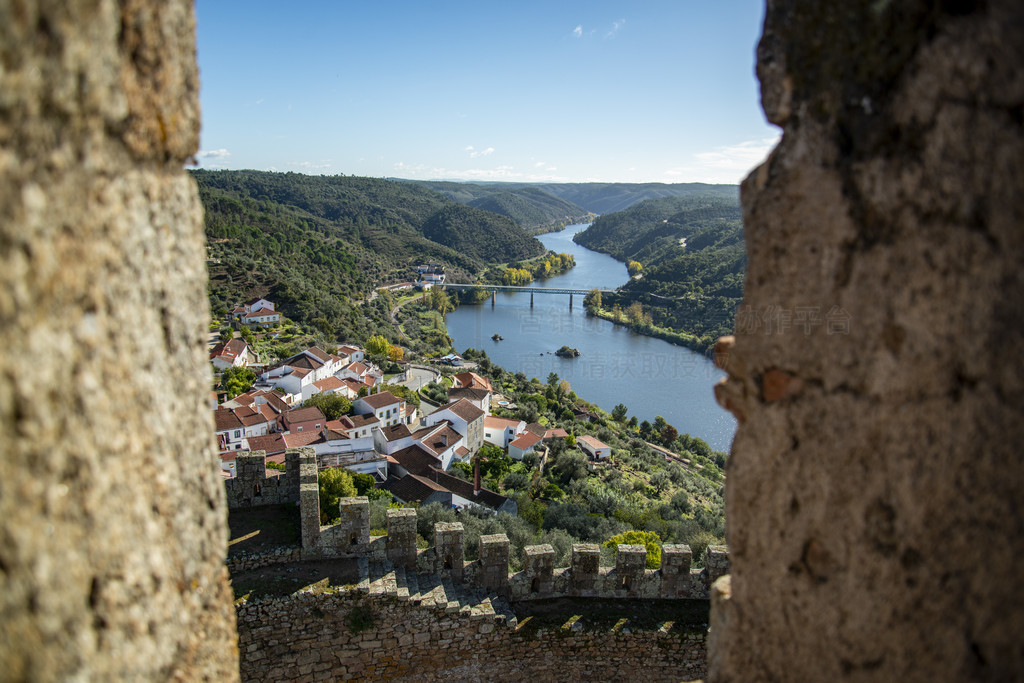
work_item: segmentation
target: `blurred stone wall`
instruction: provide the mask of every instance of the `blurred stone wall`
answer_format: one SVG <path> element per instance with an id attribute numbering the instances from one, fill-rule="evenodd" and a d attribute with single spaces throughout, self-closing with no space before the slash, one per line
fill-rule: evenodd
<path id="1" fill-rule="evenodd" d="M 0 669 L 8 680 L 67 680 L 238 679 L 234 613 L 224 562 L 226 539 L 225 499 L 208 405 L 211 377 L 204 346 L 208 320 L 202 211 L 193 182 L 182 169 L 198 143 L 198 88 L 192 5 L 184 0 L 91 0 L 59 2 L 0 0 L 0 432 Z"/>
<path id="2" fill-rule="evenodd" d="M 709 681 L 826 680 L 1010 680 L 1024 676 L 1024 599 L 1019 561 L 1024 554 L 1024 462 L 1019 453 L 1024 437 L 1024 272 L 1024 5 L 1010 0 L 924 2 L 769 0 L 757 66 L 766 116 L 785 133 L 775 152 L 743 184 L 742 197 L 749 258 L 744 304 L 737 316 L 735 340 L 721 342 L 717 356 L 730 375 L 716 393 L 740 420 L 727 475 L 728 540 L 733 568 L 713 605 Z"/>

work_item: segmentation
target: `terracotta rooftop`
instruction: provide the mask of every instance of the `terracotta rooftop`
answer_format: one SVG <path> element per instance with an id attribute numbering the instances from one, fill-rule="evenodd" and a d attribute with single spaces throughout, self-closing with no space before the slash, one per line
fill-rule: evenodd
<path id="1" fill-rule="evenodd" d="M 339 378 L 331 376 L 322 380 L 315 381 L 313 385 L 322 392 L 333 391 L 345 387 L 345 385 Z"/>
<path id="2" fill-rule="evenodd" d="M 400 500 L 407 503 L 416 502 L 421 503 L 437 492 L 445 492 L 444 487 L 424 477 L 409 474 L 399 479 L 390 479 L 382 486 Z"/>
<path id="3" fill-rule="evenodd" d="M 405 469 L 412 474 L 424 474 L 429 473 L 432 467 L 437 467 L 441 465 L 441 460 L 418 444 L 415 444 L 399 450 L 390 455 L 393 459 Z"/>
<path id="4" fill-rule="evenodd" d="M 526 432 L 521 435 L 508 444 L 524 451 L 540 442 L 543 438 L 531 432 Z"/>
<path id="5" fill-rule="evenodd" d="M 315 406 L 305 407 L 295 408 L 285 413 L 284 418 L 287 423 L 292 423 L 314 421 L 320 421 L 322 425 L 326 421 L 321 409 Z"/>
<path id="6" fill-rule="evenodd" d="M 447 490 L 463 498 L 496 510 L 506 502 L 508 498 L 497 493 L 484 488 L 480 489 L 478 494 L 474 494 L 474 484 L 470 482 L 446 473 L 437 468 L 431 468 L 430 472 L 425 476 L 437 484 L 441 485 Z"/>
<path id="7" fill-rule="evenodd" d="M 388 442 L 394 441 L 411 436 L 411 433 L 407 426 L 401 423 L 398 423 L 381 429 L 385 439 Z"/>
<path id="8" fill-rule="evenodd" d="M 517 420 L 487 415 L 484 421 L 485 428 L 500 429 L 510 428 L 517 429 L 522 422 L 521 420 Z"/>
<path id="9" fill-rule="evenodd" d="M 466 399 L 458 399 L 439 408 L 437 412 L 448 410 L 449 411 L 467 422 L 471 422 L 476 419 L 484 415 L 484 411 L 479 408 Z"/>
<path id="10" fill-rule="evenodd" d="M 449 426 L 446 423 L 443 428 L 435 431 L 419 441 L 421 445 L 438 455 L 462 440 L 462 436 Z"/>
<path id="11" fill-rule="evenodd" d="M 401 402 L 402 400 L 387 391 L 368 395 L 360 399 L 375 410 Z"/>
<path id="12" fill-rule="evenodd" d="M 589 435 L 585 435 L 578 437 L 578 442 L 585 443 L 596 449 L 601 448 L 610 448 L 609 446 L 600 441 L 594 437 Z"/>

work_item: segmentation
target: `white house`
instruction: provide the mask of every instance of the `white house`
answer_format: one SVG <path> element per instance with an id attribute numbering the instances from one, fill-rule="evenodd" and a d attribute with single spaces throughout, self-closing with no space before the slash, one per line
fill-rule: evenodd
<path id="1" fill-rule="evenodd" d="M 381 428 L 404 422 L 406 413 L 404 400 L 399 398 L 388 392 L 373 394 L 357 399 L 353 403 L 353 411 L 358 415 L 371 414 L 378 418 Z"/>
<path id="2" fill-rule="evenodd" d="M 484 440 L 489 443 L 496 445 L 504 449 L 508 448 L 509 443 L 516 439 L 518 435 L 526 431 L 526 421 L 503 418 L 487 415 L 484 419 Z"/>
<path id="3" fill-rule="evenodd" d="M 595 438 L 589 435 L 585 435 L 577 438 L 578 445 L 594 459 L 603 459 L 611 456 L 611 447 L 607 445 Z"/>
<path id="4" fill-rule="evenodd" d="M 373 430 L 373 438 L 374 446 L 378 452 L 386 455 L 390 455 L 397 451 L 408 447 L 413 444 L 413 439 L 412 434 L 404 422 L 399 422 L 389 426 L 383 427 L 379 427 Z"/>
<path id="5" fill-rule="evenodd" d="M 365 352 L 360 348 L 349 345 L 343 345 L 338 348 L 337 355 L 347 357 L 349 362 L 363 361 L 365 357 Z"/>
<path id="6" fill-rule="evenodd" d="M 535 452 L 535 447 L 542 442 L 542 437 L 530 431 L 526 431 L 508 444 L 508 455 L 515 460 L 521 460 L 525 454 Z"/>
<path id="7" fill-rule="evenodd" d="M 461 461 L 467 458 L 470 452 L 466 446 L 464 437 L 452 427 L 448 421 L 442 421 L 433 426 L 423 428 L 412 434 L 412 441 L 419 445 L 441 461 L 441 469 L 446 470 L 450 467 L 453 461 Z"/>
<path id="8" fill-rule="evenodd" d="M 253 360 L 247 344 L 243 339 L 233 338 L 227 341 L 218 343 L 211 351 L 209 357 L 214 367 L 221 372 L 230 367 L 245 367 Z"/>
<path id="9" fill-rule="evenodd" d="M 465 399 L 450 402 L 422 419 L 423 425 L 432 426 L 446 420 L 450 422 L 454 430 L 463 436 L 466 441 L 465 445 L 472 454 L 476 453 L 484 442 L 484 411 Z"/>
<path id="10" fill-rule="evenodd" d="M 281 316 L 278 312 L 271 310 L 259 310 L 246 313 L 241 317 L 241 322 L 246 325 L 256 325 L 262 327 L 268 327 L 281 321 Z"/>

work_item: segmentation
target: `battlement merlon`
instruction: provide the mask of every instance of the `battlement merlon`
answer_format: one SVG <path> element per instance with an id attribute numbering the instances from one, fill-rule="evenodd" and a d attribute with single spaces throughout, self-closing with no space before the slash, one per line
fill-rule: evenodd
<path id="1" fill-rule="evenodd" d="M 481 570 L 481 574 L 478 579 L 484 589 L 503 595 L 507 595 L 509 586 L 509 567 L 510 545 L 508 537 L 504 533 L 499 534 L 483 535 L 479 538 L 479 559 Z"/>
<path id="2" fill-rule="evenodd" d="M 387 528 L 386 551 L 388 560 L 397 565 L 410 569 L 415 569 L 417 558 L 417 521 L 416 510 L 409 508 L 387 509 Z"/>
<path id="3" fill-rule="evenodd" d="M 461 583 L 464 565 L 464 559 L 465 533 L 462 523 L 457 522 L 453 523 L 436 523 L 434 529 L 434 542 L 438 565 L 437 569 L 438 573 L 449 575 L 454 582 Z"/>

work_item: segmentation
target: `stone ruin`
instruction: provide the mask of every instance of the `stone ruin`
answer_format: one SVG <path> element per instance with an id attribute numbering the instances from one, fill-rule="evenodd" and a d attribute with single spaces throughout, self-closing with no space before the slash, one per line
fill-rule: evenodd
<path id="1" fill-rule="evenodd" d="M 515 601 L 567 596 L 625 598 L 708 599 L 712 582 L 728 572 L 728 550 L 723 546 L 709 546 L 704 570 L 691 569 L 692 552 L 687 544 L 669 544 L 662 546 L 662 567 L 658 570 L 646 570 L 646 548 L 641 545 L 618 545 L 615 568 L 600 567 L 600 546 L 581 542 L 573 545 L 570 568 L 554 568 L 555 550 L 548 545 L 526 546 L 523 571 L 509 573 L 510 544 L 506 534 L 481 535 L 477 561 L 465 561 L 465 535 L 462 523 L 435 523 L 433 546 L 423 551 L 417 548 L 416 510 L 408 508 L 387 509 L 387 535 L 370 537 L 368 497 L 341 498 L 338 523 L 321 526 L 315 451 L 309 447 L 285 451 L 289 470 L 299 470 L 299 477 L 273 476 L 268 479 L 257 463 L 262 462 L 262 454 L 254 454 L 244 470 L 239 466 L 238 491 L 247 492 L 264 481 L 297 483 L 301 479 L 302 496 L 272 487 L 284 500 L 300 499 L 301 548 L 282 548 L 258 555 L 243 554 L 228 560 L 232 570 L 246 570 L 275 564 L 319 560 L 365 558 L 374 562 L 386 562 L 425 574 L 437 574 L 458 583 L 465 583 Z M 265 503 L 257 499 L 251 506 L 259 507 Z"/>

